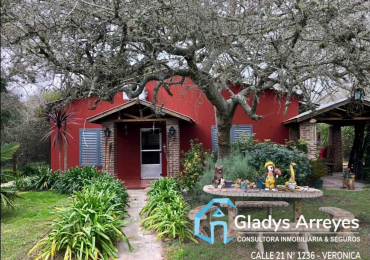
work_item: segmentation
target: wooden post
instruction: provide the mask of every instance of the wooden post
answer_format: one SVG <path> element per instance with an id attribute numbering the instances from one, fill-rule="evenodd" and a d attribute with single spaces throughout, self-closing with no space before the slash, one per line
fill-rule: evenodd
<path id="1" fill-rule="evenodd" d="M 270 214 L 272 217 L 272 207 L 268 207 L 267 210 L 267 218 L 269 218 Z"/>
<path id="2" fill-rule="evenodd" d="M 294 217 L 293 222 L 297 222 L 300 217 L 302 214 L 302 199 L 299 198 L 294 200 L 293 205 Z"/>
<path id="3" fill-rule="evenodd" d="M 236 215 L 237 210 L 233 207 L 229 205 L 228 206 L 228 232 L 227 234 L 228 238 L 235 236 L 237 232 L 231 229 L 231 224 L 235 221 Z M 228 197 L 235 206 L 236 197 Z"/>

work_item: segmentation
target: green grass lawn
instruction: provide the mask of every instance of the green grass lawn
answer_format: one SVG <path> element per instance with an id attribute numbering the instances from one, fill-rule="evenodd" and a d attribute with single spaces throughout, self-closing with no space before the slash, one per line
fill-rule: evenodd
<path id="1" fill-rule="evenodd" d="M 17 194 L 21 196 L 25 199 L 19 198 L 15 200 L 15 210 L 4 208 L 1 209 L 1 259 L 8 260 L 29 259 L 27 256 L 28 251 L 33 247 L 38 240 L 47 234 L 50 229 L 50 225 L 55 218 L 55 215 L 51 212 L 55 212 L 54 208 L 59 207 L 66 206 L 68 202 L 68 195 L 62 195 L 52 191 L 44 191 L 42 192 L 21 192 Z"/>
<path id="2" fill-rule="evenodd" d="M 306 219 L 316 219 L 320 218 L 324 219 L 329 216 L 325 213 L 319 211 L 319 207 L 326 206 L 332 206 L 341 208 L 352 212 L 360 222 L 359 234 L 361 241 L 360 243 L 338 243 L 330 242 L 326 243 L 312 242 L 308 243 L 309 250 L 318 253 L 330 251 L 360 252 L 362 259 L 370 260 L 369 243 L 370 245 L 370 194 L 369 190 L 359 191 L 324 190 L 324 196 L 318 198 L 303 200 L 303 213 Z M 170 243 L 166 245 L 167 260 L 193 259 L 196 260 L 200 259 L 204 260 L 209 259 L 251 259 L 251 252 L 256 252 L 255 243 L 243 242 L 237 242 L 235 239 L 226 245 L 223 244 L 221 238 L 217 238 L 215 244 L 211 245 L 198 238 L 199 244 L 198 245 L 193 242 L 187 242 L 183 244 L 174 245 Z M 291 252 L 298 252 L 297 243 L 272 243 L 264 242 L 265 252 L 276 252 L 280 251 Z M 292 204 L 290 200 L 290 208 L 273 209 L 273 214 L 274 218 L 290 218 L 292 222 L 293 215 Z M 252 218 L 264 219 L 266 216 L 266 210 L 252 209 L 247 209 L 243 211 L 238 214 L 252 215 Z M 222 229 L 215 232 L 221 234 Z M 226 216 L 224 220 L 228 221 Z M 315 259 L 324 259 L 322 257 Z"/>

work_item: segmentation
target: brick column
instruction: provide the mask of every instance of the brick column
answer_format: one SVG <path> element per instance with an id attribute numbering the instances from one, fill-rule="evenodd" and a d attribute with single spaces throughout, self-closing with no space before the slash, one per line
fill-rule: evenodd
<path id="1" fill-rule="evenodd" d="M 106 138 L 103 131 L 103 139 L 102 146 L 103 152 L 102 165 L 102 169 L 108 171 L 113 177 L 117 178 L 118 166 L 117 145 L 117 125 L 113 122 L 104 122 L 102 125 L 102 130 L 104 131 L 107 127 L 110 129 L 111 133 L 110 132 L 110 137 Z"/>
<path id="2" fill-rule="evenodd" d="M 329 129 L 329 145 L 333 147 L 334 153 L 334 157 L 333 155 L 334 160 L 334 164 L 333 171 L 337 171 L 338 172 L 343 171 L 342 151 L 342 146 L 341 127 L 339 126 L 330 126 Z"/>
<path id="3" fill-rule="evenodd" d="M 304 139 L 308 141 L 309 142 L 308 149 L 307 158 L 311 160 L 317 160 L 317 142 L 316 127 L 316 123 L 311 123 L 310 124 L 308 120 L 300 123 L 299 128 L 300 139 Z"/>
<path id="4" fill-rule="evenodd" d="M 289 126 L 289 141 L 296 141 L 300 139 L 300 133 L 299 126 L 297 125 L 293 125 Z"/>
<path id="5" fill-rule="evenodd" d="M 178 119 L 167 119 L 166 122 L 167 153 L 166 158 L 167 156 L 167 176 L 171 177 L 178 176 L 180 171 L 180 130 L 179 123 Z M 169 130 L 172 126 L 175 128 L 176 132 L 174 137 L 170 137 L 168 136 Z"/>

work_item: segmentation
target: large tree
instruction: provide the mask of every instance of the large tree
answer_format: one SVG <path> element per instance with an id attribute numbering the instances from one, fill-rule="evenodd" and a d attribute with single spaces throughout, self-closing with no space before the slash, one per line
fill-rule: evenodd
<path id="1" fill-rule="evenodd" d="M 52 72 L 62 79 L 66 92 L 66 101 L 83 96 L 98 96 L 97 102 L 104 100 L 112 101 L 117 92 L 124 91 L 131 97 L 137 97 L 148 81 L 154 80 L 158 82 L 154 92 L 153 104 L 157 101 L 156 96 L 161 87 L 171 96 L 171 88 L 182 83 L 185 77 L 190 77 L 214 106 L 218 130 L 218 144 L 220 158 L 230 152 L 230 139 L 229 132 L 236 107 L 240 105 L 251 119 L 258 120 L 264 115 L 256 115 L 260 92 L 273 87 L 288 108 L 293 93 L 301 93 L 310 107 L 314 96 L 319 94 L 328 95 L 342 88 L 349 90 L 358 86 L 369 86 L 370 70 L 369 2 L 364 0 L 310 0 L 258 0 L 230 0 L 226 1 L 208 0 L 195 1 L 165 0 L 122 1 L 118 0 L 81 0 L 77 1 L 28 1 L 16 2 L 4 1 L 2 15 L 3 25 L 2 42 L 11 59 L 10 64 L 21 64 L 26 67 L 24 77 L 33 79 L 36 71 Z M 9 70 L 16 75 L 20 70 Z M 230 88 L 236 84 L 239 88 Z"/>

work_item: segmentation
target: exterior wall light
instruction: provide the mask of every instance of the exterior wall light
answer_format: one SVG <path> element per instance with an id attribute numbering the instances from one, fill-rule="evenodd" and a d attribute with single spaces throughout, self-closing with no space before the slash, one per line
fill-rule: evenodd
<path id="1" fill-rule="evenodd" d="M 355 90 L 354 99 L 356 101 L 364 102 L 365 92 L 363 88 L 358 88 Z"/>
<path id="2" fill-rule="evenodd" d="M 171 137 L 175 137 L 176 129 L 172 126 L 171 126 L 168 131 L 168 136 Z"/>
<path id="3" fill-rule="evenodd" d="M 102 132 L 104 132 L 105 137 L 108 137 L 106 138 L 110 137 L 111 131 L 107 126 L 106 129 Z"/>

